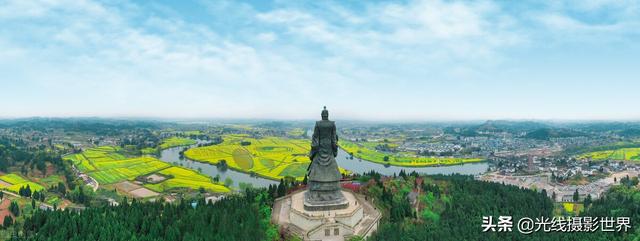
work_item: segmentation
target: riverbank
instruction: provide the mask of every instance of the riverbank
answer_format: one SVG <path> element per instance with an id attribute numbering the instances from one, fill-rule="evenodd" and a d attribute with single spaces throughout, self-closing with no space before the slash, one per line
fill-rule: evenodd
<path id="1" fill-rule="evenodd" d="M 187 168 L 195 170 L 202 174 L 213 178 L 216 177 L 222 182 L 224 182 L 228 179 L 233 180 L 230 186 L 239 187 L 241 183 L 249 184 L 255 187 L 266 187 L 272 184 L 278 184 L 277 181 L 256 176 L 251 176 L 250 174 L 230 169 L 219 168 L 215 165 L 205 162 L 200 162 L 188 159 L 180 156 L 180 152 L 182 151 L 183 147 L 174 147 L 161 151 L 159 158 L 160 160 Z M 189 146 L 194 147 L 195 145 Z"/>
<path id="2" fill-rule="evenodd" d="M 188 146 L 193 145 L 197 143 L 197 141 L 192 139 L 177 137 L 171 137 L 164 140 L 163 141 L 159 146 L 161 150 L 167 149 L 170 148 L 184 146 Z"/>
<path id="3" fill-rule="evenodd" d="M 355 158 L 384 165 L 407 167 L 427 167 L 442 166 L 459 165 L 469 163 L 485 162 L 487 160 L 483 158 L 465 158 L 443 157 L 433 157 L 411 156 L 408 153 L 406 156 L 392 155 L 373 150 L 368 147 L 360 145 L 358 143 L 347 141 L 342 141 L 339 145 L 344 151 Z"/>
<path id="4" fill-rule="evenodd" d="M 214 164 L 223 159 L 229 164 L 228 160 L 233 160 L 232 150 L 224 157 L 211 155 L 210 161 L 200 161 L 189 158 L 188 155 L 181 157 L 180 152 L 185 148 L 181 147 L 175 147 L 161 151 L 159 158 L 165 162 L 177 164 L 184 167 L 197 170 L 201 173 L 214 177 L 218 176 L 221 182 L 228 178 L 233 180 L 233 186 L 238 187 L 240 183 L 250 184 L 257 187 L 265 187 L 271 184 L 278 184 L 279 178 L 274 178 L 238 168 L 228 165 L 227 168 L 219 168 Z M 453 174 L 476 175 L 486 172 L 489 166 L 487 162 L 481 162 L 465 163 L 457 165 L 427 166 L 407 167 L 386 165 L 382 163 L 377 163 L 364 160 L 351 159 L 349 154 L 340 148 L 336 160 L 341 169 L 352 173 L 361 174 L 373 171 L 389 176 L 397 174 L 401 171 L 408 173 L 415 172 L 423 174 L 432 175 L 442 174 L 445 175 Z M 300 151 L 299 158 L 306 157 L 307 149 Z M 266 148 L 272 152 L 278 150 L 278 148 Z M 302 175 L 300 181 L 306 171 L 306 164 Z M 190 145 L 189 149 L 196 147 L 195 145 Z M 258 160 L 254 162 L 266 162 Z"/>

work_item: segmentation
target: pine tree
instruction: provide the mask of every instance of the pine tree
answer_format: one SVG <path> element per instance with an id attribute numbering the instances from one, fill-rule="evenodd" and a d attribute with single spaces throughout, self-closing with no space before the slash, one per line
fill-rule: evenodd
<path id="1" fill-rule="evenodd" d="M 280 183 L 278 184 L 277 191 L 277 197 L 281 197 L 286 195 L 286 191 L 287 191 L 286 185 L 283 179 L 280 179 Z"/>
<path id="2" fill-rule="evenodd" d="M 592 198 L 590 194 L 589 194 L 585 197 L 584 202 L 584 208 L 587 209 L 590 205 L 592 201 Z"/>
<path id="3" fill-rule="evenodd" d="M 13 219 L 10 215 L 6 215 L 4 218 L 3 223 L 3 227 L 6 228 L 12 225 L 13 223 Z"/>
<path id="4" fill-rule="evenodd" d="M 12 214 L 17 217 L 20 213 L 20 209 L 18 205 L 15 201 L 12 201 L 10 205 L 9 209 Z"/>
<path id="5" fill-rule="evenodd" d="M 31 197 L 32 191 L 29 184 L 27 184 L 25 189 L 24 192 L 25 192 L 24 195 L 26 197 Z"/>

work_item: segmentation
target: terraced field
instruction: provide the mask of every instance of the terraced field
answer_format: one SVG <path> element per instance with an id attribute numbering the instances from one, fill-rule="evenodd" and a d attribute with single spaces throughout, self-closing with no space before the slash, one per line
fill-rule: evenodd
<path id="1" fill-rule="evenodd" d="M 307 155 L 310 150 L 310 141 L 299 139 L 290 139 L 275 137 L 269 137 L 258 139 L 248 137 L 244 135 L 225 135 L 221 144 L 210 146 L 191 148 L 184 153 L 185 157 L 197 161 L 217 164 L 224 160 L 230 168 L 240 171 L 250 173 L 270 179 L 278 180 L 286 176 L 290 176 L 299 180 L 303 179 L 310 161 Z M 346 170 L 341 169 L 341 172 L 346 173 Z"/>
<path id="2" fill-rule="evenodd" d="M 374 148 L 380 143 L 370 142 L 353 142 L 342 140 L 340 140 L 339 144 L 342 149 L 349 153 L 353 154 L 353 156 L 360 159 L 382 164 L 387 164 L 396 166 L 419 167 L 445 165 L 457 165 L 466 163 L 481 162 L 485 160 L 481 158 L 459 158 L 437 157 L 427 157 L 417 156 L 411 153 L 399 153 L 389 154 L 378 151 Z M 393 143 L 388 144 L 393 147 Z M 388 160 L 384 160 L 386 156 Z"/>
<path id="3" fill-rule="evenodd" d="M 86 150 L 81 153 L 64 156 L 64 160 L 72 161 L 78 169 L 92 177 L 101 184 L 112 184 L 128 180 L 133 180 L 137 177 L 157 172 L 173 176 L 175 177 L 154 185 L 154 190 L 167 190 L 178 187 L 197 189 L 201 187 L 216 192 L 229 192 L 228 188 L 218 184 L 211 183 L 210 178 L 206 176 L 184 168 L 176 167 L 152 157 L 148 156 L 128 158 L 123 155 L 119 147 L 103 146 Z"/>
<path id="4" fill-rule="evenodd" d="M 584 154 L 578 156 L 578 159 L 590 159 L 595 161 L 612 160 L 623 161 L 621 160 L 628 161 L 640 161 L 640 148 L 620 148 L 620 149 L 601 151 L 591 152 Z"/>
<path id="5" fill-rule="evenodd" d="M 22 187 L 26 187 L 28 185 L 32 192 L 33 191 L 39 191 L 45 189 L 40 184 L 30 181 L 17 174 L 13 173 L 12 173 L 1 176 L 0 175 L 0 180 L 1 180 L 12 185 L 5 187 L 1 188 L 15 193 L 18 193 L 20 188 Z"/>

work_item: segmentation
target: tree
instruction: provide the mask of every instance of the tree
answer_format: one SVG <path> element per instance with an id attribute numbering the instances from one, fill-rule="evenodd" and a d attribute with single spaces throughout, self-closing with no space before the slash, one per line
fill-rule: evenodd
<path id="1" fill-rule="evenodd" d="M 57 186 L 57 187 L 56 191 L 61 194 L 64 195 L 66 194 L 66 189 L 64 184 L 65 183 L 59 182 Z"/>
<path id="2" fill-rule="evenodd" d="M 224 182 L 225 186 L 229 187 L 233 185 L 234 182 L 233 181 L 230 177 L 227 177 Z"/>
<path id="3" fill-rule="evenodd" d="M 578 189 L 576 189 L 573 195 L 573 200 L 574 202 L 578 202 L 579 198 L 579 194 Z"/>
<path id="4" fill-rule="evenodd" d="M 389 156 L 384 156 L 383 159 L 386 163 L 387 162 L 389 161 Z"/>
<path id="5" fill-rule="evenodd" d="M 10 205 L 9 209 L 12 214 L 17 217 L 20 213 L 20 209 L 18 205 L 15 201 L 12 201 Z"/>
<path id="6" fill-rule="evenodd" d="M 118 206 L 87 207 L 83 212 L 55 211 L 41 211 L 35 212 L 24 219 L 24 225 L 15 228 L 21 233 L 20 240 L 41 240 L 46 239 L 63 240 L 67 237 L 73 237 L 73 240 L 130 240 L 134 241 L 153 240 L 227 240 L 231 241 L 248 240 L 279 240 L 278 230 L 276 226 L 270 223 L 272 198 L 268 195 L 265 189 L 258 190 L 247 188 L 243 195 L 231 195 L 213 203 L 204 203 L 203 197 L 196 200 L 179 200 L 175 203 L 149 202 L 142 202 L 135 200 L 130 203 L 124 201 Z M 199 203 L 195 209 L 190 206 L 193 201 Z"/>
<path id="7" fill-rule="evenodd" d="M 6 227 L 4 228 L 11 226 L 13 223 L 13 219 L 10 215 L 6 215 L 4 218 L 3 223 L 3 227 Z"/>
<path id="8" fill-rule="evenodd" d="M 588 194 L 585 198 L 583 204 L 584 202 L 584 207 L 585 209 L 588 208 L 592 201 L 592 198 L 590 194 Z"/>
<path id="9" fill-rule="evenodd" d="M 347 240 L 349 241 L 364 241 L 365 239 L 360 236 L 356 235 L 352 236 L 352 237 Z"/>
<path id="10" fill-rule="evenodd" d="M 23 196 L 27 197 L 31 197 L 32 191 L 29 184 L 27 184 L 25 190 L 24 189 L 24 194 Z"/>
<path id="11" fill-rule="evenodd" d="M 277 187 L 277 197 L 281 197 L 286 195 L 286 193 L 287 189 L 285 184 L 284 179 L 280 179 L 280 182 Z"/>

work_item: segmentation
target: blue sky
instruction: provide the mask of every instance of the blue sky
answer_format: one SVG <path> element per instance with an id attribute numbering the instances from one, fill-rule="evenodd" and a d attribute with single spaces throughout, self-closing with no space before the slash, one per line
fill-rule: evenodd
<path id="1" fill-rule="evenodd" d="M 640 115 L 640 1 L 586 0 L 566 1 L 353 1 L 132 1 L 48 0 L 44 1 L 0 0 L 0 117 L 53 116 L 317 119 L 323 105 L 327 105 L 335 119 L 409 120 L 554 119 L 560 120 L 593 119 L 638 120 Z"/>

